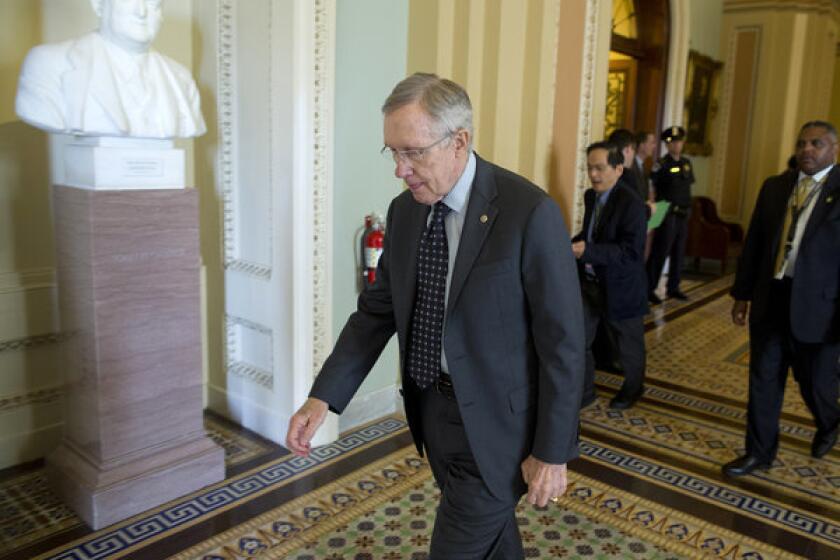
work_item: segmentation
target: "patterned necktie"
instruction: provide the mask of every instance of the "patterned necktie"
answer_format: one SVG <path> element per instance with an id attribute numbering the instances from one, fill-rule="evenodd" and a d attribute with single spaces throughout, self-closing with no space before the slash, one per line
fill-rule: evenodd
<path id="1" fill-rule="evenodd" d="M 801 206 L 806 197 L 806 193 L 811 189 L 814 183 L 814 179 L 809 176 L 805 176 L 797 183 L 792 194 L 792 200 L 787 211 L 786 211 L 774 268 L 775 273 L 774 276 L 780 276 L 785 268 L 786 261 L 792 247 L 793 237 L 795 233 L 795 215 L 797 219 L 802 210 Z"/>
<path id="2" fill-rule="evenodd" d="M 440 370 L 441 358 L 442 329 L 445 310 L 445 292 L 449 258 L 444 219 L 451 209 L 442 202 L 437 202 L 434 207 L 431 222 L 421 238 L 417 259 L 417 288 L 407 348 L 407 371 L 419 388 L 423 389 L 437 380 Z"/>
<path id="3" fill-rule="evenodd" d="M 600 195 L 596 195 L 596 200 L 591 220 L 587 234 L 586 242 L 589 244 L 593 243 L 594 238 L 603 209 L 604 203 L 602 198 Z M 585 263 L 584 268 L 585 274 L 591 279 L 596 278 L 596 274 L 591 263 Z"/>
<path id="4" fill-rule="evenodd" d="M 593 242 L 594 237 L 598 227 L 601 217 L 604 205 L 602 196 L 598 195 L 596 199 L 593 215 L 588 238 L 589 243 Z"/>

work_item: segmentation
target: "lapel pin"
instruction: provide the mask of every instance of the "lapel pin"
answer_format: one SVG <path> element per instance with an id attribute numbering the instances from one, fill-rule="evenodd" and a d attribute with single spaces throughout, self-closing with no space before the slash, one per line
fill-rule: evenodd
<path id="1" fill-rule="evenodd" d="M 480 216 L 480 222 L 482 223 L 486 223 L 488 220 L 488 216 L 485 214 L 484 214 Z"/>

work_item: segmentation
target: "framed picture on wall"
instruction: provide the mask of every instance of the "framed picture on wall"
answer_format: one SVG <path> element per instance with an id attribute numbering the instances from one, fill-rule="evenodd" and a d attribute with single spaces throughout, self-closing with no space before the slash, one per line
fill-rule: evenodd
<path id="1" fill-rule="evenodd" d="M 716 115 L 718 109 L 717 98 L 717 90 L 722 63 L 692 50 L 689 55 L 686 83 L 683 121 L 686 129 L 686 136 L 685 153 L 692 155 L 708 156 L 712 154 L 713 148 L 711 141 L 712 122 Z"/>

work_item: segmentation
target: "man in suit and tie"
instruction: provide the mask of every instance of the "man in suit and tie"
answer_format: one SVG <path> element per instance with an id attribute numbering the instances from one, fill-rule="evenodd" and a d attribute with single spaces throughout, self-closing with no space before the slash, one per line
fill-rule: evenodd
<path id="1" fill-rule="evenodd" d="M 472 111 L 468 95 L 459 85 L 431 74 L 413 74 L 395 87 L 383 106 L 385 155 L 392 160 L 407 189 L 393 200 L 388 211 L 385 242 L 373 287 L 364 291 L 305 402 L 290 422 L 286 445 L 295 453 L 308 454 L 311 438 L 329 409 L 341 413 L 394 333 L 398 335 L 404 405 L 410 429 L 419 452 L 425 452 L 442 493 L 430 545 L 431 559 L 517 559 L 525 556 L 513 511 L 525 492 L 530 503 L 543 506 L 565 493 L 567 462 L 577 456 L 583 361 L 582 309 L 574 259 L 560 208 L 546 193 L 523 178 L 484 160 L 472 151 Z"/>
<path id="2" fill-rule="evenodd" d="M 642 394 L 645 369 L 644 316 L 648 310 L 646 280 L 643 257 L 646 232 L 645 204 L 623 181 L 623 160 L 617 146 L 610 142 L 598 142 L 587 147 L 587 166 L 592 188 L 584 193 L 585 211 L 582 231 L 573 239 L 572 250 L 578 261 L 583 298 L 586 335 L 586 369 L 582 406 L 586 406 L 595 400 L 593 344 L 599 324 L 603 323 L 611 333 L 616 344 L 625 379 L 620 391 L 610 402 L 610 409 L 629 409 Z"/>
<path id="3" fill-rule="evenodd" d="M 734 299 L 732 318 L 735 324 L 744 325 L 749 311 L 750 349 L 749 396 L 745 454 L 724 466 L 722 471 L 729 476 L 742 476 L 771 465 L 778 449 L 779 421 L 788 369 L 792 368 L 804 401 L 813 415 L 817 429 L 811 448 L 812 456 L 819 458 L 828 453 L 837 441 L 839 416 L 837 367 L 840 351 L 840 206 L 840 171 L 835 164 L 838 152 L 838 136 L 835 127 L 828 122 L 811 121 L 801 128 L 796 144 L 795 154 L 798 170 L 788 170 L 765 181 L 756 202 L 731 294 Z"/>
<path id="4" fill-rule="evenodd" d="M 621 176 L 623 183 L 637 193 L 641 200 L 646 202 L 649 197 L 649 186 L 642 166 L 637 165 L 636 158 L 636 152 L 637 148 L 635 136 L 632 132 L 626 129 L 616 129 L 609 135 L 608 140 L 617 147 L 622 156 L 622 162 L 623 172 Z"/>

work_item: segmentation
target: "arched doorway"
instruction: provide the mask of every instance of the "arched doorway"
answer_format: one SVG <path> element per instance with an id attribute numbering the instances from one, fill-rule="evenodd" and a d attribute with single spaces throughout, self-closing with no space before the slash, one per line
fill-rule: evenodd
<path id="1" fill-rule="evenodd" d="M 668 0 L 613 0 L 612 29 L 605 120 L 605 136 L 617 128 L 625 128 L 636 131 L 641 130 L 656 131 L 661 130 L 666 80 L 670 21 Z"/>

